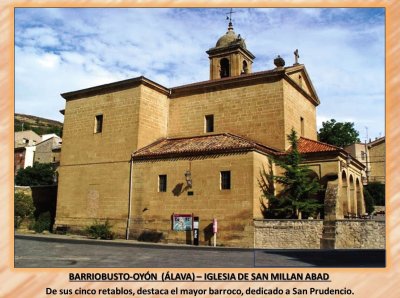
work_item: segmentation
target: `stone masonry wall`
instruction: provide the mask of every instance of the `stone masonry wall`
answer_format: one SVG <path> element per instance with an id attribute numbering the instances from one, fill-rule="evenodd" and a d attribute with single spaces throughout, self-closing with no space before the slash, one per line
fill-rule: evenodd
<path id="1" fill-rule="evenodd" d="M 204 116 L 214 114 L 214 133 L 224 133 L 228 132 L 252 139 L 263 144 L 283 149 L 286 138 L 284 131 L 283 94 L 282 81 L 272 81 L 250 86 L 239 86 L 227 89 L 217 88 L 212 91 L 189 95 L 184 95 L 171 99 L 170 105 L 168 133 L 169 137 L 182 137 L 207 134 L 205 132 Z"/>
<path id="2" fill-rule="evenodd" d="M 255 232 L 255 248 L 286 249 L 319 249 L 322 236 L 323 224 L 323 220 L 254 220 Z M 338 220 L 336 223 L 336 230 L 335 249 L 385 249 L 385 222 L 366 220 Z"/>
<path id="3" fill-rule="evenodd" d="M 179 232 L 171 230 L 171 214 L 193 214 L 200 218 L 200 245 L 212 245 L 212 222 L 215 217 L 218 221 L 218 230 L 217 245 L 240 247 L 253 247 L 253 186 L 253 152 L 239 154 L 219 156 L 211 156 L 199 159 L 159 160 L 143 162 L 135 162 L 133 166 L 132 221 L 130 228 L 132 238 L 142 238 L 146 233 L 160 236 L 159 241 L 175 243 L 190 243 L 191 235 L 184 232 Z M 220 189 L 220 175 L 220 171 L 231 171 L 231 189 Z M 167 175 L 167 192 L 158 192 L 158 185 L 159 175 Z M 186 188 L 185 173 L 190 167 L 193 184 L 191 189 Z"/>
<path id="4" fill-rule="evenodd" d="M 255 230 L 255 248 L 286 249 L 320 249 L 320 240 L 322 237 L 323 220 L 254 220 Z"/>
<path id="5" fill-rule="evenodd" d="M 381 221 L 365 220 L 338 220 L 336 223 L 336 241 L 335 248 L 339 249 L 346 248 L 354 248 L 377 249 L 385 249 L 385 222 Z"/>
<path id="6" fill-rule="evenodd" d="M 304 124 L 304 137 L 315 140 L 317 139 L 316 114 L 316 110 L 314 105 L 307 99 L 296 89 L 291 86 L 288 82 L 284 81 L 283 85 L 284 95 L 284 102 L 285 136 L 289 134 L 292 128 L 294 128 L 298 135 L 301 136 L 301 118 L 303 118 Z M 285 149 L 291 145 L 287 139 L 286 140 Z"/>

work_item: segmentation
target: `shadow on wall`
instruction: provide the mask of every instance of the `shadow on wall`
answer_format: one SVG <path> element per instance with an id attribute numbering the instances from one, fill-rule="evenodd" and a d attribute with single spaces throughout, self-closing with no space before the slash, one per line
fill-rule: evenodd
<path id="1" fill-rule="evenodd" d="M 205 227 L 203 231 L 204 233 L 204 238 L 206 243 L 210 246 L 212 245 L 213 229 L 213 224 L 211 223 Z"/>
<path id="2" fill-rule="evenodd" d="M 150 242 L 156 243 L 161 241 L 164 237 L 163 233 L 162 232 L 152 231 L 143 231 L 139 236 L 137 241 Z"/>
<path id="3" fill-rule="evenodd" d="M 190 188 L 187 184 L 184 188 L 184 183 L 178 183 L 174 188 L 172 191 L 173 195 L 175 196 L 179 196 L 183 193 Z"/>

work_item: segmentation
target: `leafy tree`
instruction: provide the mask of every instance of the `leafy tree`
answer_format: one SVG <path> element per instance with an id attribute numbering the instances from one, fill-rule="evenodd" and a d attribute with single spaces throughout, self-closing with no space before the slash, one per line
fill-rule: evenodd
<path id="1" fill-rule="evenodd" d="M 379 182 L 370 182 L 369 184 L 364 187 L 364 191 L 367 190 L 367 191 L 372 197 L 375 204 L 376 205 L 381 206 L 385 206 L 385 185 Z"/>
<path id="2" fill-rule="evenodd" d="M 274 175 L 272 172 L 272 163 L 270 161 L 268 174 L 264 169 L 261 173 L 261 177 L 259 184 L 263 192 L 264 196 L 268 201 L 268 204 L 262 205 L 264 216 L 269 216 L 277 218 L 300 218 L 315 215 L 318 211 L 322 204 L 318 202 L 316 195 L 320 189 L 320 186 L 312 171 L 308 167 L 301 165 L 302 159 L 297 146 L 297 135 L 293 128 L 288 136 L 292 148 L 288 154 L 281 158 L 276 158 L 272 161 L 284 170 L 284 175 Z M 274 193 L 273 182 L 280 184 L 283 188 L 276 196 Z"/>
<path id="3" fill-rule="evenodd" d="M 14 225 L 17 229 L 26 217 L 27 218 L 32 217 L 35 210 L 35 209 L 32 197 L 20 191 L 19 191 L 15 193 L 14 198 Z"/>
<path id="4" fill-rule="evenodd" d="M 26 186 L 49 185 L 54 185 L 55 170 L 54 165 L 50 163 L 39 163 L 35 162 L 33 167 L 28 167 L 24 169 L 20 169 L 15 177 L 15 181 L 16 185 Z"/>
<path id="5" fill-rule="evenodd" d="M 354 123 L 348 122 L 337 122 L 334 118 L 329 121 L 323 122 L 318 134 L 319 141 L 323 142 L 340 147 L 344 147 L 357 142 L 360 142 L 359 136 L 359 132 L 354 129 Z"/>
<path id="6" fill-rule="evenodd" d="M 375 208 L 374 207 L 375 204 L 374 199 L 367 189 L 364 189 L 364 196 L 366 211 L 368 214 L 372 214 Z"/>

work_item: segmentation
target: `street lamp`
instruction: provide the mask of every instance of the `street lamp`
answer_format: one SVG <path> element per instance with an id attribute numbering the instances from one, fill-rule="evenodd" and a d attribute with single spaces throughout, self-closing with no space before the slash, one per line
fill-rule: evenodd
<path id="1" fill-rule="evenodd" d="M 190 170 L 187 170 L 185 173 L 185 177 L 187 185 L 191 188 L 192 186 L 192 179 Z"/>
<path id="2" fill-rule="evenodd" d="M 346 163 L 348 167 L 351 163 L 351 159 L 352 161 L 351 155 L 347 155 L 346 162 Z"/>

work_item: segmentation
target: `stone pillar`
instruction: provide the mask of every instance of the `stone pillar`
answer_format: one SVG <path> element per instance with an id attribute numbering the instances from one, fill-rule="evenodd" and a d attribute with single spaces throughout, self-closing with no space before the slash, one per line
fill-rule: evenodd
<path id="1" fill-rule="evenodd" d="M 340 211 L 340 196 L 338 180 L 333 181 L 328 181 L 325 195 L 324 204 L 324 213 L 323 232 L 322 237 L 320 243 L 320 249 L 335 249 L 336 231 L 336 222 L 337 216 Z"/>

